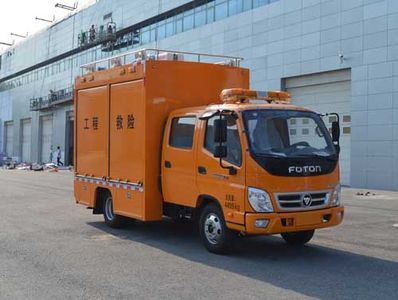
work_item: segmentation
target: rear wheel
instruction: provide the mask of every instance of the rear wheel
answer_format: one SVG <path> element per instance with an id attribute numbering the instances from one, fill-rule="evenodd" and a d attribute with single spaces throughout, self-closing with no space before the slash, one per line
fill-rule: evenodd
<path id="1" fill-rule="evenodd" d="M 288 244 L 298 246 L 303 245 L 309 242 L 312 238 L 314 234 L 315 230 L 310 230 L 308 231 L 292 232 L 286 233 L 282 233 L 281 235 L 282 237 Z"/>
<path id="2" fill-rule="evenodd" d="M 114 214 L 113 207 L 113 200 L 111 195 L 107 195 L 104 202 L 103 212 L 104 216 L 105 223 L 109 226 L 113 228 L 121 228 L 127 225 L 127 220 L 121 216 Z"/>
<path id="3" fill-rule="evenodd" d="M 208 251 L 214 253 L 219 254 L 223 254 L 227 253 L 230 249 L 232 239 L 232 235 L 231 231 L 227 228 L 221 209 L 215 204 L 212 203 L 205 206 L 202 211 L 200 216 L 199 227 L 201 239 Z"/>

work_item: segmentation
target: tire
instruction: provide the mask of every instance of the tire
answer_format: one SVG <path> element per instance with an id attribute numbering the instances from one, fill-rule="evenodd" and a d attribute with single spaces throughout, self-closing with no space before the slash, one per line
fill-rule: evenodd
<path id="1" fill-rule="evenodd" d="M 124 217 L 117 215 L 113 213 L 113 202 L 112 197 L 109 193 L 105 198 L 103 208 L 103 213 L 105 222 L 109 227 L 114 228 L 122 228 L 126 226 L 127 225 L 127 221 Z"/>
<path id="2" fill-rule="evenodd" d="M 296 246 L 300 246 L 304 245 L 309 242 L 312 238 L 314 234 L 315 230 L 311 230 L 307 231 L 293 232 L 286 233 L 282 233 L 281 235 L 282 237 L 288 244 Z"/>
<path id="3" fill-rule="evenodd" d="M 226 227 L 226 225 L 223 214 L 221 210 L 218 205 L 212 203 L 205 206 L 202 210 L 200 215 L 199 224 L 200 237 L 204 245 L 208 251 L 217 254 L 224 254 L 228 253 L 231 249 L 232 241 L 233 236 L 231 231 Z"/>

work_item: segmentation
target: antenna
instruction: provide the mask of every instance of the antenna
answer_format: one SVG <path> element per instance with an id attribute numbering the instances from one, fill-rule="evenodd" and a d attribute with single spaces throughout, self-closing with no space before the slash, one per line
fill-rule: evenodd
<path id="1" fill-rule="evenodd" d="M 0 45 L 10 46 L 14 45 L 12 44 L 4 42 L 1 42 L 0 40 Z"/>

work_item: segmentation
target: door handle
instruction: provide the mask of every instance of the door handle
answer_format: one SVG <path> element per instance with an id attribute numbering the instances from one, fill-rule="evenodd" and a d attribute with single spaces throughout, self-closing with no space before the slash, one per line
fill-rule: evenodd
<path id="1" fill-rule="evenodd" d="M 205 167 L 199 166 L 198 169 L 199 174 L 206 175 L 207 173 L 207 171 Z"/>
<path id="2" fill-rule="evenodd" d="M 171 168 L 172 166 L 171 162 L 169 161 L 165 161 L 165 168 Z"/>

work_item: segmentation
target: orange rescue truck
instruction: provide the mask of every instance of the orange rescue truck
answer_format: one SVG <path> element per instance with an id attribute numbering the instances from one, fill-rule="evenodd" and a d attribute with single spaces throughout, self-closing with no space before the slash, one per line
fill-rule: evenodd
<path id="1" fill-rule="evenodd" d="M 166 216 L 176 220 L 191 219 L 198 221 L 201 239 L 208 250 L 215 253 L 223 253 L 229 250 L 232 237 L 239 235 L 259 235 L 280 234 L 289 244 L 302 245 L 311 239 L 316 229 L 334 226 L 342 222 L 344 210 L 340 203 L 339 165 L 339 122 L 334 122 L 329 134 L 320 114 L 305 108 L 289 104 L 289 95 L 284 92 L 258 92 L 249 90 L 249 70 L 239 67 L 239 58 L 147 49 L 83 66 L 84 74 L 75 80 L 75 174 L 74 189 L 76 202 L 93 209 L 94 214 L 103 214 L 106 223 L 113 228 L 123 226 L 128 218 L 146 221 L 157 221 Z"/>

